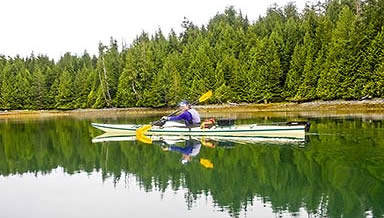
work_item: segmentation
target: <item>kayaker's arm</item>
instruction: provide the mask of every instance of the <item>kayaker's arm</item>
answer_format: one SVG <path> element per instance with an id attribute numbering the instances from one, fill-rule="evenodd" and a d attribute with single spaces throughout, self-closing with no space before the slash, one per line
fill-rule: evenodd
<path id="1" fill-rule="evenodd" d="M 185 111 L 179 115 L 175 116 L 168 117 L 168 120 L 172 121 L 181 120 L 187 120 L 189 123 L 192 119 L 192 118 L 191 114 L 187 111 Z"/>

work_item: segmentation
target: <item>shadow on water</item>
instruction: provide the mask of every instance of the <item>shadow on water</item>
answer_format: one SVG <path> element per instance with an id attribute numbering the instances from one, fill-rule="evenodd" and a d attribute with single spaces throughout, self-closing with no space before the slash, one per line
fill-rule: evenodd
<path id="1" fill-rule="evenodd" d="M 102 172 L 102 179 L 113 178 L 115 183 L 124 182 L 127 175 L 134 175 L 143 191 L 159 190 L 165 192 L 170 188 L 174 190 L 185 189 L 189 191 L 184 200 L 189 208 L 193 208 L 195 200 L 210 194 L 216 207 L 228 211 L 230 215 L 235 217 L 253 205 L 254 201 L 260 200 L 271 207 L 274 213 L 288 212 L 294 214 L 303 209 L 313 216 L 336 217 L 365 217 L 368 211 L 376 217 L 384 216 L 384 138 L 383 124 L 381 120 L 367 121 L 359 118 L 349 119 L 310 118 L 312 126 L 306 143 L 245 142 L 213 140 L 196 140 L 202 143 L 198 153 L 188 164 L 181 164 L 181 152 L 165 151 L 164 147 L 175 146 L 186 148 L 188 139 L 177 140 L 172 142 L 162 139 L 157 143 L 150 145 L 133 140 L 104 140 L 91 142 L 101 133 L 90 126 L 90 120 L 68 119 L 36 120 L 0 123 L 0 175 L 6 177 L 10 175 L 29 173 L 48 174 L 58 167 L 62 167 L 67 174 L 74 174 L 80 171 L 91 173 L 96 170 Z M 277 122 L 285 120 L 279 117 L 272 119 L 239 120 L 239 122 Z M 208 160 L 213 164 L 213 168 L 203 166 L 198 160 L 202 158 Z M 122 123 L 133 120 L 117 118 L 116 122 Z M 138 122 L 147 122 L 148 118 Z"/>

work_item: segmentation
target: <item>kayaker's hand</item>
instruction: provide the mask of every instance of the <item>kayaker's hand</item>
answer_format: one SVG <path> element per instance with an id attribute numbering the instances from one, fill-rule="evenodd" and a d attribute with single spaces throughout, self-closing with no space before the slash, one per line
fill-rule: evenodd
<path id="1" fill-rule="evenodd" d="M 167 121 L 168 119 L 168 117 L 166 116 L 164 116 L 160 119 L 163 121 Z"/>

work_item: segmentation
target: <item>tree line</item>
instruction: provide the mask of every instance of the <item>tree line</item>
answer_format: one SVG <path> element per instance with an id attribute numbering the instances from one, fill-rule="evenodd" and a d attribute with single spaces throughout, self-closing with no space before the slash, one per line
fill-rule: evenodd
<path id="1" fill-rule="evenodd" d="M 292 2 L 282 7 L 275 5 L 271 6 L 265 15 L 252 22 L 243 14 L 230 7 L 210 19 L 207 25 L 197 26 L 187 19 L 182 22 L 183 31 L 178 35 L 172 29 L 166 37 L 160 29 L 153 35 L 143 32 L 128 46 L 119 47 L 117 41 L 111 38 L 109 45 L 99 44 L 98 56 L 90 55 L 86 51 L 80 56 L 66 53 L 57 62 L 46 56 L 33 54 L 25 58 L 0 56 L 0 109 L 62 109 L 124 107 L 159 107 L 175 105 L 181 99 L 194 100 L 209 89 L 216 92 L 209 103 L 245 102 L 249 103 L 346 99 L 360 99 L 366 97 L 384 97 L 384 15 L 384 0 L 330 0 L 307 5 L 300 13 Z"/>

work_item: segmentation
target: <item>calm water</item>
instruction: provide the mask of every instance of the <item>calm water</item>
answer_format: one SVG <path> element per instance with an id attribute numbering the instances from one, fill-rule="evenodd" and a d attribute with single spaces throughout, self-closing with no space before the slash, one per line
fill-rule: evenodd
<path id="1" fill-rule="evenodd" d="M 238 123 L 263 123 L 297 120 L 310 120 L 312 126 L 306 142 L 263 142 L 253 143 L 221 142 L 210 142 L 216 147 L 201 146 L 199 154 L 187 166 L 180 163 L 180 153 L 170 151 L 164 152 L 158 142 L 150 145 L 135 141 L 119 141 L 92 143 L 92 139 L 102 133 L 90 126 L 90 122 L 127 123 L 147 123 L 155 118 L 145 117 L 134 119 L 125 116 L 110 118 L 70 118 L 31 120 L 0 120 L 0 218 L 23 217 L 157 217 L 336 217 L 384 217 L 384 123 L 382 118 L 343 116 L 335 118 L 310 116 L 304 118 L 289 114 L 274 116 L 242 115 L 237 113 Z M 213 164 L 213 168 L 206 168 L 199 161 L 202 157 Z M 178 141 L 176 145 L 183 147 L 189 141 Z"/>

